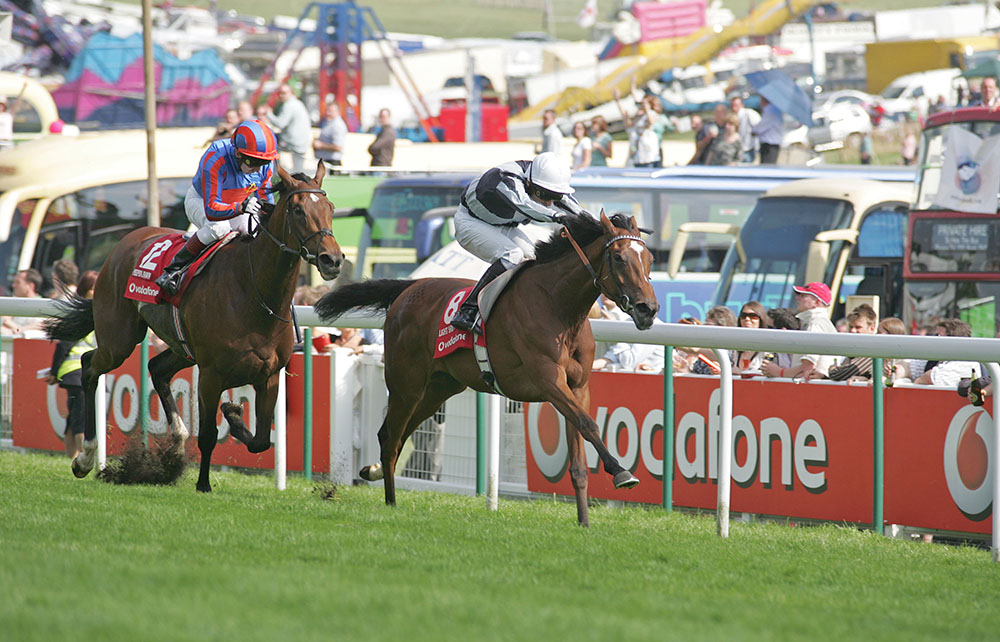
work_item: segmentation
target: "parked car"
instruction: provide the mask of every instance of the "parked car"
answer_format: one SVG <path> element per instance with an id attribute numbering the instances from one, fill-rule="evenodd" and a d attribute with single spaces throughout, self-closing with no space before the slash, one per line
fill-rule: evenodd
<path id="1" fill-rule="evenodd" d="M 844 89 L 818 95 L 814 103 L 814 112 L 820 112 L 829 111 L 832 107 L 847 104 L 858 105 L 867 111 L 869 106 L 873 104 L 877 97 L 862 91 L 850 89 Z"/>
<path id="2" fill-rule="evenodd" d="M 809 144 L 814 147 L 836 143 L 842 143 L 846 142 L 855 149 L 859 147 L 863 137 L 872 131 L 872 123 L 869 114 L 862 105 L 848 102 L 833 103 L 829 108 L 813 113 L 814 126 L 809 129 L 807 136 Z"/>

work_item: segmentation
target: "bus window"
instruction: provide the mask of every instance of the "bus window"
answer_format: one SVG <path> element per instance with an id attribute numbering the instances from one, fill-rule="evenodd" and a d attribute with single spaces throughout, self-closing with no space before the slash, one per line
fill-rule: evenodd
<path id="1" fill-rule="evenodd" d="M 16 97 L 8 97 L 8 103 L 13 109 L 13 131 L 15 134 L 24 133 L 29 133 L 36 134 L 42 131 L 42 120 L 40 114 L 31 104 L 26 101 L 18 101 Z"/>
<path id="2" fill-rule="evenodd" d="M 850 224 L 854 209 L 848 201 L 803 197 L 772 197 L 761 199 L 742 227 L 740 238 L 748 260 L 746 266 L 739 262 L 738 252 L 732 250 L 727 254 L 715 300 L 731 306 L 738 306 L 749 300 L 757 300 L 767 307 L 790 307 L 792 303 L 792 286 L 804 282 L 810 243 L 821 231 L 843 229 Z M 839 241 L 831 244 L 829 255 L 833 264 L 839 257 Z"/>
<path id="3" fill-rule="evenodd" d="M 48 278 L 53 263 L 60 258 L 72 259 L 82 271 L 100 268 L 106 257 L 120 240 L 132 230 L 145 225 L 147 216 L 146 187 L 145 181 L 135 181 L 87 188 L 54 199 L 45 213 L 31 265 Z M 186 178 L 172 178 L 158 181 L 162 226 L 185 230 L 189 225 L 184 211 L 183 198 L 191 179 Z"/>
<path id="4" fill-rule="evenodd" d="M 902 259 L 905 241 L 907 217 L 907 211 L 900 209 L 876 210 L 869 213 L 861 223 L 855 254 L 857 258 L 889 257 Z"/>
<path id="5" fill-rule="evenodd" d="M 905 289 L 904 321 L 910 330 L 927 325 L 932 325 L 943 318 L 958 318 L 968 323 L 972 329 L 972 336 L 991 338 L 996 337 L 1000 326 L 1000 309 L 997 304 L 1000 299 L 1000 283 L 948 280 L 927 282 L 907 281 Z"/>
<path id="6" fill-rule="evenodd" d="M 16 273 L 19 259 L 19 251 L 23 244 L 28 222 L 37 203 L 37 199 L 29 199 L 19 203 L 11 219 L 11 225 L 7 241 L 0 244 L 0 293 L 8 294 L 11 280 Z"/>

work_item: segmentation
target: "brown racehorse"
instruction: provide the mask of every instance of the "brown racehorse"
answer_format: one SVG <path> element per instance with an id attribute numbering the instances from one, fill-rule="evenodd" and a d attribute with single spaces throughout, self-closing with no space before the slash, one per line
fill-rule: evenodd
<path id="1" fill-rule="evenodd" d="M 489 356 L 502 393 L 514 400 L 550 403 L 565 417 L 571 453 L 570 476 L 576 494 L 578 522 L 587 526 L 587 471 L 583 438 L 593 444 L 616 487 L 632 487 L 639 481 L 612 456 L 601 439 L 596 422 L 590 416 L 589 378 L 596 348 L 587 314 L 600 293 L 613 300 L 631 316 L 638 329 L 649 329 L 659 307 L 649 280 L 652 258 L 633 219 L 617 213 L 610 220 L 602 213 L 599 221 L 588 215 L 565 217 L 564 228 L 536 246 L 536 258 L 524 265 L 498 299 L 485 326 Z M 324 296 L 314 307 L 320 316 L 329 321 L 350 310 L 387 310 L 385 325 L 385 380 L 389 392 L 387 416 L 380 429 L 381 463 L 361 469 L 361 477 L 372 481 L 384 476 L 386 504 L 395 505 L 394 468 L 405 440 L 450 397 L 469 387 L 490 393 L 471 350 L 458 350 L 443 358 L 433 359 L 440 319 L 451 297 L 470 282 L 456 279 L 425 279 L 421 280 L 377 280 L 347 285 Z"/>
<path id="2" fill-rule="evenodd" d="M 334 207 L 321 188 L 326 167 L 320 162 L 315 177 L 292 176 L 279 166 L 278 200 L 271 214 L 264 217 L 256 234 L 240 238 L 220 249 L 185 293 L 179 308 L 180 326 L 195 361 L 188 359 L 174 326 L 170 305 L 141 303 L 124 297 L 125 284 L 138 259 L 152 243 L 175 230 L 153 227 L 138 228 L 121 240 L 106 260 L 97 281 L 93 301 L 75 297 L 65 304 L 59 315 L 45 323 L 50 339 L 79 340 L 94 329 L 98 348 L 82 356 L 82 381 L 86 403 L 85 450 L 72 462 L 76 477 L 85 477 L 94 465 L 97 426 L 94 414 L 94 397 L 99 376 L 121 365 L 150 328 L 170 346 L 150 361 L 149 370 L 153 385 L 161 401 L 170 430 L 186 438 L 187 432 L 170 390 L 170 380 L 180 370 L 198 364 L 198 379 L 200 471 L 196 489 L 210 493 L 209 468 L 218 433 L 216 419 L 222 391 L 251 383 L 255 389 L 256 434 L 251 434 L 242 421 L 242 407 L 225 403 L 222 409 L 233 435 L 255 454 L 270 448 L 270 428 L 277 395 L 279 374 L 292 354 L 295 334 L 289 312 L 302 258 L 315 265 L 325 280 L 337 278 L 344 258 L 331 230 Z"/>

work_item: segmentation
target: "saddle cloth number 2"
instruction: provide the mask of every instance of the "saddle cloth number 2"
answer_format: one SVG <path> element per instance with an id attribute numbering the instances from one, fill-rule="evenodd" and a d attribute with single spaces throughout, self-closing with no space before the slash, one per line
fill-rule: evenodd
<path id="1" fill-rule="evenodd" d="M 169 240 L 164 240 L 156 243 L 151 246 L 140 262 L 139 267 L 152 272 L 156 267 L 155 259 L 168 250 L 173 243 Z"/>

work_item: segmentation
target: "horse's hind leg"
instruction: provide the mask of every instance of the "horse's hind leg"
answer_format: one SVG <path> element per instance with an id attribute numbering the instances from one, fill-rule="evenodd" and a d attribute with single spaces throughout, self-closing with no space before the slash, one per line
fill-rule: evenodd
<path id="1" fill-rule="evenodd" d="M 394 417 L 392 404 L 393 398 L 390 393 L 390 407 L 383 429 L 386 429 L 387 440 L 382 439 L 383 434 L 380 429 L 381 456 L 386 493 L 386 504 L 395 505 L 394 471 L 396 463 L 406 441 L 422 422 L 434 414 L 447 399 L 462 391 L 466 387 L 451 377 L 433 377 L 417 402 L 410 405 L 407 410 L 400 410 Z M 400 403 L 395 408 L 400 409 Z"/>
<path id="2" fill-rule="evenodd" d="M 168 350 L 155 356 L 149 363 L 149 371 L 152 382 L 163 407 L 167 424 L 171 433 L 179 436 L 181 440 L 180 447 L 183 448 L 183 444 L 189 436 L 189 431 L 180 415 L 173 395 L 170 388 L 170 383 L 175 374 L 183 369 L 194 365 L 188 359 L 169 350 Z"/>
<path id="3" fill-rule="evenodd" d="M 73 459 L 71 466 L 75 476 L 79 478 L 86 477 L 92 469 L 96 460 L 97 440 L 97 429 L 95 411 L 95 394 L 106 392 L 97 390 L 100 376 L 120 366 L 133 351 L 146 332 L 146 326 L 135 314 L 133 320 L 125 318 L 115 332 L 102 332 L 101 325 L 97 324 L 97 348 L 81 356 L 81 376 L 85 406 L 85 429 L 83 451 Z M 101 426 L 100 430 L 106 430 L 106 426 Z"/>

